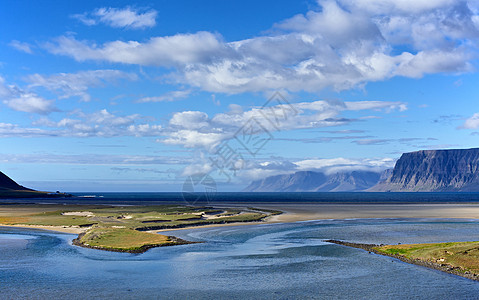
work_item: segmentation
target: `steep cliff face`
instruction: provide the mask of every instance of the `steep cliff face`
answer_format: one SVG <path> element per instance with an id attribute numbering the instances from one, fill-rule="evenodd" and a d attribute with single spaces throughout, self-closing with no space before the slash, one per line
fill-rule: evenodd
<path id="1" fill-rule="evenodd" d="M 438 191 L 479 191 L 479 147 L 472 149 L 436 150 L 426 150 L 408 153 L 403 154 L 396 164 L 389 178 L 369 190 L 372 191 Z"/>
<path id="2" fill-rule="evenodd" d="M 245 192 L 332 192 L 361 191 L 370 188 L 378 182 L 380 175 L 379 173 L 362 171 L 345 172 L 328 175 L 319 172 L 305 171 L 301 171 L 293 174 L 281 175 L 268 177 L 262 180 L 252 182 L 248 187 L 243 190 Z"/>

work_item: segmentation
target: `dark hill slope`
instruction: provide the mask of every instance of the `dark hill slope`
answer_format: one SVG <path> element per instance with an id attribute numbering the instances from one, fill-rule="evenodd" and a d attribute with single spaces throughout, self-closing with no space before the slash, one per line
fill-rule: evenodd
<path id="1" fill-rule="evenodd" d="M 24 187 L 18 184 L 13 180 L 6 175 L 4 173 L 0 172 L 0 190 L 16 190 L 31 191 L 33 190 Z"/>

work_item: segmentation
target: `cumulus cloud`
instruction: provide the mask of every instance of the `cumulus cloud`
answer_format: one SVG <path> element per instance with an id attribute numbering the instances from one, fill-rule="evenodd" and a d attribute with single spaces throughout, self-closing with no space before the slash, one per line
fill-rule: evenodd
<path id="1" fill-rule="evenodd" d="M 82 71 L 75 73 L 61 73 L 48 76 L 37 74 L 33 74 L 24 78 L 29 84 L 29 88 L 34 88 L 41 87 L 51 91 L 58 92 L 60 99 L 70 98 L 75 96 L 86 102 L 92 100 L 87 90 L 93 87 L 100 87 L 120 79 L 133 80 L 137 80 L 137 75 L 133 73 L 128 73 L 117 70 L 105 70 L 96 70 Z"/>
<path id="2" fill-rule="evenodd" d="M 462 126 L 458 128 L 469 129 L 475 129 L 479 128 L 479 113 L 475 113 L 475 114 L 466 120 Z"/>
<path id="3" fill-rule="evenodd" d="M 79 40 L 71 36 L 63 36 L 46 45 L 47 49 L 54 54 L 70 56 L 79 61 L 91 60 L 164 67 L 174 67 L 176 71 L 171 75 L 177 82 L 190 85 L 211 92 L 232 93 L 253 92 L 283 89 L 291 91 L 303 91 L 315 92 L 327 87 L 342 90 L 360 86 L 368 82 L 384 80 L 397 76 L 417 78 L 428 74 L 445 72 L 449 73 L 466 72 L 472 69 L 470 62 L 477 49 L 475 45 L 479 35 L 477 10 L 471 1 L 455 1 L 451 0 L 421 1 L 338 0 L 319 2 L 321 9 L 294 16 L 274 25 L 272 34 L 242 40 L 225 42 L 219 34 L 204 32 L 151 38 L 145 42 L 135 41 L 113 41 L 100 44 Z"/>
<path id="4" fill-rule="evenodd" d="M 72 15 L 73 18 L 77 19 L 84 24 L 90 26 L 102 23 L 108 26 L 116 28 L 141 29 L 152 27 L 156 25 L 157 10 L 150 10 L 146 11 L 130 7 L 120 8 L 103 7 L 96 9 L 92 12 Z"/>
<path id="5" fill-rule="evenodd" d="M 53 111 L 58 110 L 53 106 L 53 101 L 44 99 L 32 93 L 23 93 L 17 96 L 3 101 L 4 104 L 17 111 L 42 114 L 47 114 Z"/>
<path id="6" fill-rule="evenodd" d="M 22 89 L 15 85 L 7 85 L 4 78 L 0 76 L 0 98 L 4 104 L 14 110 L 23 112 L 43 114 L 48 114 L 54 111 L 58 110 L 54 105 L 53 100 L 47 100 L 41 97 L 34 93 L 26 91 Z"/>
<path id="7" fill-rule="evenodd" d="M 206 113 L 198 111 L 187 111 L 175 113 L 169 121 L 169 127 L 164 130 L 165 139 L 161 141 L 167 144 L 181 145 L 190 148 L 200 147 L 211 150 L 224 141 L 232 138 L 236 135 L 241 135 L 241 130 L 250 132 L 254 135 L 265 133 L 269 134 L 281 130 L 290 130 L 326 127 L 348 124 L 354 120 L 340 117 L 341 113 L 347 111 L 370 110 L 380 110 L 387 112 L 406 109 L 406 104 L 399 102 L 365 101 L 359 102 L 341 102 L 316 101 L 312 102 L 302 102 L 290 104 L 281 104 L 263 107 L 258 107 L 245 111 L 234 106 L 232 111 L 225 113 L 219 113 L 210 118 Z"/>

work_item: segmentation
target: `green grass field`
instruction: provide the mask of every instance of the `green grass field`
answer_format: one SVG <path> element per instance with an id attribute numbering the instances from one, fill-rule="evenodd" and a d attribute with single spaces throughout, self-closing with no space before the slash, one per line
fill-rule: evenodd
<path id="1" fill-rule="evenodd" d="M 141 247 L 167 244 L 168 243 L 173 243 L 170 237 L 163 235 L 141 232 L 130 229 L 108 228 L 92 228 L 79 238 L 79 242 L 86 246 L 101 248 L 105 250 L 138 251 L 143 248 Z"/>
<path id="2" fill-rule="evenodd" d="M 176 228 L 214 224 L 260 221 L 269 216 L 280 213 L 276 211 L 265 211 L 253 208 L 237 209 L 239 208 L 230 209 L 206 207 L 195 207 L 176 205 L 146 206 L 125 206 L 63 205 L 0 205 L 0 225 L 19 225 L 52 226 L 83 228 L 87 230 L 76 239 L 76 244 L 105 250 L 134 252 L 154 246 L 184 244 L 185 241 L 162 235 L 149 233 L 144 231 L 152 230 Z"/>
<path id="3" fill-rule="evenodd" d="M 416 244 L 390 245 L 373 248 L 380 253 L 402 256 L 409 259 L 417 259 L 455 268 L 464 272 L 469 272 L 479 274 L 479 242 L 450 242 L 446 243 Z"/>

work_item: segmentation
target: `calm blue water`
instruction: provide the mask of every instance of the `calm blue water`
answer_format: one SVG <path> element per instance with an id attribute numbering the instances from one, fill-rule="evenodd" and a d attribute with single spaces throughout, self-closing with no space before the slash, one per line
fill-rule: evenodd
<path id="1" fill-rule="evenodd" d="M 202 241 L 206 243 L 152 249 L 141 255 L 106 252 L 76 247 L 70 244 L 75 235 L 50 233 L 43 231 L 0 227 L 0 299 L 27 298 L 48 299 L 61 298 L 77 299 L 100 298 L 114 298 L 243 299 L 247 298 L 266 299 L 387 299 L 406 298 L 429 299 L 479 299 L 479 283 L 437 271 L 404 263 L 390 258 L 367 253 L 361 250 L 325 243 L 323 239 L 341 239 L 355 242 L 392 244 L 396 243 L 433 242 L 479 240 L 479 221 L 436 219 L 372 219 L 366 220 L 328 220 L 281 224 L 270 224 L 192 229 L 170 232 L 185 239 Z"/>
<path id="2" fill-rule="evenodd" d="M 266 203 L 277 202 L 281 203 L 290 202 L 327 203 L 466 203 L 479 202 L 479 193 L 378 193 L 356 192 L 324 193 L 314 193 L 219 193 L 209 194 L 210 198 L 206 199 L 204 192 L 195 194 L 203 202 L 208 202 L 211 204 L 234 203 L 238 202 L 254 204 L 260 202 Z M 166 192 L 164 193 L 72 193 L 78 197 L 62 199 L 0 199 L 0 204 L 5 203 L 53 203 L 84 204 L 112 204 L 149 205 L 170 203 L 187 204 L 182 193 L 172 193 Z M 191 195 L 188 195 L 187 201 L 191 201 Z"/>

